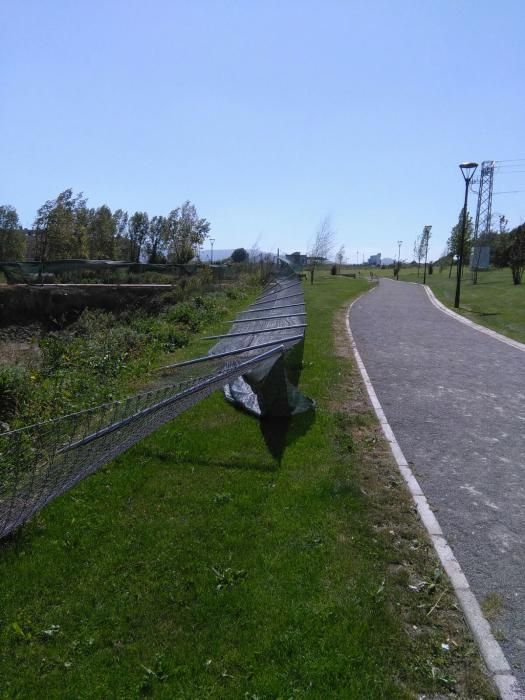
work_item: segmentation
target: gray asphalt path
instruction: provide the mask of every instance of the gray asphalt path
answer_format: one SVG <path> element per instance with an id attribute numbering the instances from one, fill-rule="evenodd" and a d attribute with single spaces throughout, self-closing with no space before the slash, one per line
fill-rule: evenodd
<path id="1" fill-rule="evenodd" d="M 483 334 L 446 315 L 432 304 L 421 286 L 382 279 L 377 288 L 362 297 L 352 306 L 350 324 L 358 349 L 391 427 L 480 603 L 491 593 L 501 597 L 503 610 L 492 625 L 516 677 L 525 689 L 525 352 Z"/>

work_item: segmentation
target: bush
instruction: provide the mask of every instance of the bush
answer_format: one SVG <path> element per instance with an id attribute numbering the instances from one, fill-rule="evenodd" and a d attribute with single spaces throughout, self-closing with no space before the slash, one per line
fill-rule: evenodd
<path id="1" fill-rule="evenodd" d="M 232 252 L 231 257 L 232 261 L 236 263 L 240 263 L 244 262 L 248 260 L 249 256 L 248 252 L 243 248 L 237 248 Z"/>
<path id="2" fill-rule="evenodd" d="M 31 382 L 29 372 L 25 368 L 14 365 L 0 365 L 0 421 L 4 421 L 12 419 L 20 410 L 27 401 L 30 394 Z"/>

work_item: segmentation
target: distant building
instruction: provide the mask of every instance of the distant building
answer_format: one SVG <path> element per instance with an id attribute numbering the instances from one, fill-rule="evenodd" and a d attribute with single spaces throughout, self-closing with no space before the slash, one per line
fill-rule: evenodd
<path id="1" fill-rule="evenodd" d="M 378 253 L 378 254 L 370 256 L 368 260 L 368 265 L 371 266 L 380 267 L 381 265 L 381 253 Z"/>
<path id="2" fill-rule="evenodd" d="M 308 261 L 307 255 L 302 254 L 297 251 L 293 253 L 285 256 L 286 260 L 293 266 L 302 267 L 307 265 Z"/>

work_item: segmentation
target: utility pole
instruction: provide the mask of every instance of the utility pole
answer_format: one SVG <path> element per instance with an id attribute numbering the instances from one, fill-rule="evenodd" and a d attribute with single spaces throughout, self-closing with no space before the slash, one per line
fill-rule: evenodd
<path id="1" fill-rule="evenodd" d="M 398 258 L 397 271 L 396 278 L 399 280 L 400 259 L 400 251 L 403 241 L 398 241 Z"/>
<path id="2" fill-rule="evenodd" d="M 214 238 L 210 238 L 211 248 L 210 265 L 213 265 L 213 247 L 215 240 Z"/>

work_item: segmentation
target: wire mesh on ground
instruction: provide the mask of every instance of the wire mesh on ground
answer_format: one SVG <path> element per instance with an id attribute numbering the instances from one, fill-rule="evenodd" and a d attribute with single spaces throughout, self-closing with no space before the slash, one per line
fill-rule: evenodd
<path id="1" fill-rule="evenodd" d="M 68 490 L 81 480 L 216 390 L 229 386 L 229 398 L 254 413 L 253 406 L 287 405 L 298 406 L 297 397 L 306 398 L 292 391 L 284 370 L 274 371 L 283 353 L 304 340 L 305 315 L 300 282 L 290 274 L 269 284 L 259 298 L 232 322 L 231 330 L 214 345 L 207 355 L 162 368 L 153 388 L 130 398 L 101 405 L 59 418 L 0 434 L 0 538 L 9 534 L 56 497 Z M 242 380 L 253 394 L 246 399 L 244 392 L 235 391 L 236 380 Z"/>
<path id="2" fill-rule="evenodd" d="M 303 293 L 301 281 L 286 262 L 280 261 L 281 276 L 274 280 L 254 302 L 234 320 L 228 333 L 207 337 L 218 341 L 208 354 L 218 356 L 247 352 L 248 347 L 259 351 L 263 348 L 283 344 L 285 351 L 303 342 L 306 325 Z M 226 385 L 224 390 L 227 400 L 259 417 L 270 416 L 283 417 L 313 409 L 313 402 L 298 391 L 296 387 L 297 381 L 290 382 L 284 363 L 274 358 L 274 362 L 253 369 L 237 377 Z M 197 358 L 191 362 L 198 363 L 206 358 Z M 181 368 L 179 363 L 173 368 Z"/>
<path id="3" fill-rule="evenodd" d="M 208 366 L 208 373 L 182 379 L 175 383 L 119 401 L 106 404 L 56 419 L 0 434 L 0 457 L 2 468 L 0 487 L 0 537 L 5 536 L 56 497 L 190 407 L 241 374 L 265 362 L 282 352 L 283 347 L 277 347 L 241 360 L 223 360 L 222 365 Z"/>

